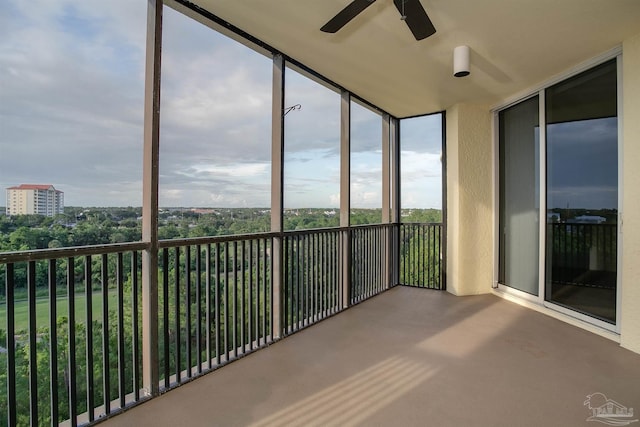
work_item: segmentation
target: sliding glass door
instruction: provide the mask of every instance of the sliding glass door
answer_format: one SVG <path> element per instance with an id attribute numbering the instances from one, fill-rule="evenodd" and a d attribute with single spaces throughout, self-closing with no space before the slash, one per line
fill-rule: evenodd
<path id="1" fill-rule="evenodd" d="M 500 112 L 499 118 L 500 152 L 500 225 L 500 273 L 499 282 L 533 295 L 538 295 L 539 281 L 539 187 L 539 161 L 540 157 L 539 142 L 539 100 L 537 96 Z"/>
<path id="2" fill-rule="evenodd" d="M 531 295 L 541 303 L 545 302 L 561 310 L 566 309 L 612 324 L 616 324 L 618 220 L 618 134 L 617 61 L 613 59 L 543 90 L 533 97 L 500 111 L 498 115 L 500 184 L 499 193 L 499 283 Z"/>
<path id="3" fill-rule="evenodd" d="M 608 322 L 615 323 L 616 309 L 618 174 L 617 74 L 615 59 L 552 87 L 546 90 L 547 183 L 546 284 L 545 296 L 547 300 Z"/>

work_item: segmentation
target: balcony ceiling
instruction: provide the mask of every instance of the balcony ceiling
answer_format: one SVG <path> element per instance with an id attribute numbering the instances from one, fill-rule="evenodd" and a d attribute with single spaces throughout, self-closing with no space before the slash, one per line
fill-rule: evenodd
<path id="1" fill-rule="evenodd" d="M 352 0 L 191 0 L 196 4 L 308 66 L 349 90 L 398 117 L 404 117 L 443 110 L 457 103 L 496 103 L 617 46 L 625 39 L 640 32 L 640 0 L 420 0 L 437 30 L 435 35 L 421 41 L 416 41 L 400 17 L 391 0 L 378 0 L 336 34 L 323 33 L 318 29 Z M 453 78 L 452 73 L 453 48 L 463 44 L 470 46 L 472 74 L 465 78 Z"/>

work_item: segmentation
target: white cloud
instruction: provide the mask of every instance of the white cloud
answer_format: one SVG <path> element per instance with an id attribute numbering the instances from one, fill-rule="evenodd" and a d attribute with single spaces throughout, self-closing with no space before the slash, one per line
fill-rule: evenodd
<path id="1" fill-rule="evenodd" d="M 221 176 L 240 177 L 269 177 L 270 165 L 262 163 L 254 163 L 252 164 L 215 165 L 194 165 L 193 168 L 197 173 L 206 173 L 213 176 L 217 175 Z"/>
<path id="2" fill-rule="evenodd" d="M 0 13 L 0 176 L 0 186 L 7 187 L 22 183 L 50 183 L 65 192 L 65 204 L 93 206 L 140 206 L 142 202 L 142 155 L 146 1 L 112 0 L 106 3 L 95 0 L 4 0 Z M 179 206 L 268 206 L 270 197 L 271 113 L 271 61 L 265 57 L 165 7 L 162 68 L 160 180 L 161 204 Z M 287 68 L 286 105 L 302 104 L 302 108 L 285 116 L 285 203 L 290 207 L 338 207 L 339 196 L 340 95 L 300 75 Z M 352 171 L 354 203 L 379 208 L 381 117 L 354 103 L 352 111 Z M 422 154 L 439 152 L 411 142 L 436 128 L 437 121 L 431 120 L 428 128 L 414 131 L 410 122 L 402 130 L 404 148 L 416 151 L 402 168 L 409 190 L 411 181 L 438 170 L 439 162 Z M 0 191 L 0 206 L 4 201 L 5 191 Z"/>

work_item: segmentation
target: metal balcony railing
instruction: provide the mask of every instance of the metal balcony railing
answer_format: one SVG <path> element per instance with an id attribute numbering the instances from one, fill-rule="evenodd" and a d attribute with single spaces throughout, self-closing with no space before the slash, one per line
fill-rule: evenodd
<path id="1" fill-rule="evenodd" d="M 442 234 L 440 225 L 385 224 L 351 227 L 162 241 L 158 242 L 158 313 L 157 354 L 159 391 L 168 390 L 337 313 L 399 283 L 439 289 L 444 286 L 440 253 Z M 0 283 L 4 284 L 0 309 L 0 389 L 0 425 L 83 425 L 117 412 L 146 398 L 142 382 L 143 359 L 142 255 L 152 247 L 147 243 L 120 244 L 5 253 L 0 253 Z"/>
<path id="2" fill-rule="evenodd" d="M 282 297 L 283 307 L 283 335 L 288 335 L 338 312 L 342 310 L 344 294 L 343 281 L 344 276 L 343 265 L 343 256 L 344 252 L 342 241 L 344 231 L 337 229 L 327 229 L 325 230 L 297 231 L 285 233 L 283 247 L 284 257 L 283 293 Z"/>
<path id="3" fill-rule="evenodd" d="M 272 252 L 274 235 L 253 235 L 164 241 L 160 242 L 160 295 L 159 299 L 160 315 L 159 356 L 161 388 L 169 389 L 187 380 L 224 364 L 273 341 L 272 282 Z"/>
<path id="4" fill-rule="evenodd" d="M 122 244 L 34 251 L 0 255 L 1 273 L 4 285 L 1 328 L 5 333 L 0 361 L 0 423 L 11 425 L 55 425 L 64 420 L 70 420 L 71 425 L 90 422 L 130 403 L 140 399 L 140 332 L 139 328 L 140 294 L 140 254 L 148 245 L 141 243 Z"/>
<path id="5" fill-rule="evenodd" d="M 409 223 L 400 225 L 400 245 L 399 249 L 400 263 L 399 269 L 400 283 L 409 286 L 434 289 L 445 289 L 444 270 L 443 264 L 444 254 L 443 227 L 440 223 L 424 224 Z"/>

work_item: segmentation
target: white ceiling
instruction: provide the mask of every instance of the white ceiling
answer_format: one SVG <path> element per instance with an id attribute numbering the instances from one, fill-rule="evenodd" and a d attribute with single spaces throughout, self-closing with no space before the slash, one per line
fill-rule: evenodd
<path id="1" fill-rule="evenodd" d="M 625 39 L 640 33 L 640 0 L 420 0 L 437 30 L 435 35 L 421 41 L 415 40 L 391 0 L 378 0 L 336 34 L 323 33 L 318 29 L 352 0 L 190 0 L 199 6 L 279 50 L 397 117 L 404 117 L 439 111 L 460 102 L 479 103 L 496 103 L 619 45 Z M 453 48 L 463 43 L 471 47 L 471 76 L 456 79 L 452 75 Z"/>

